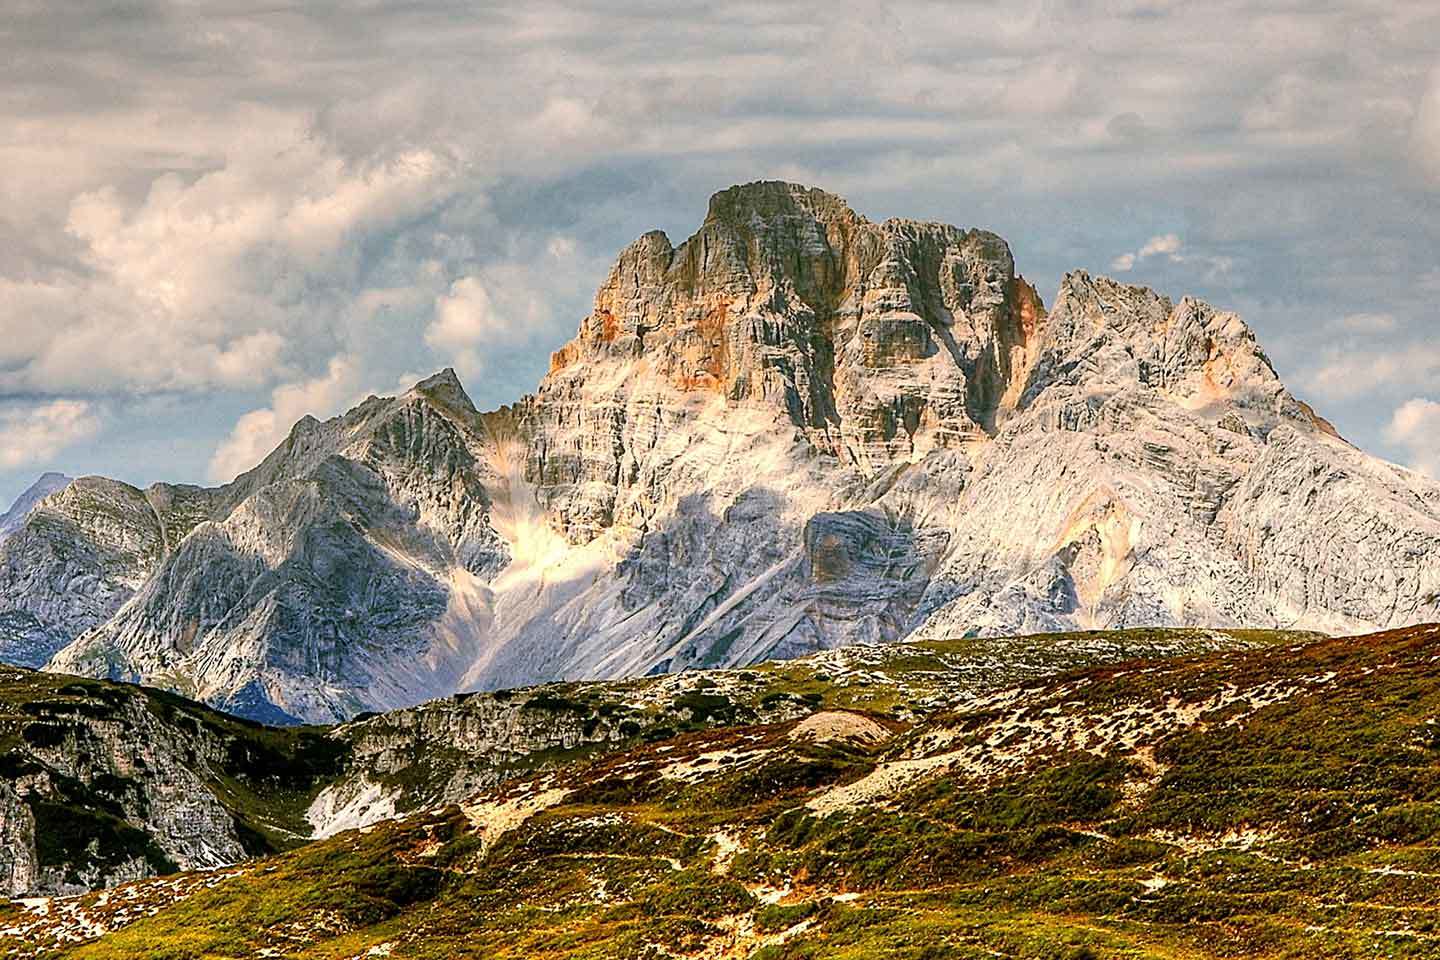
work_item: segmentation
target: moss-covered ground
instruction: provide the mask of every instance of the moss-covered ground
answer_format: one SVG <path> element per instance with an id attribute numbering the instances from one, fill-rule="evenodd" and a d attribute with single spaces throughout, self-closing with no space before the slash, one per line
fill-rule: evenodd
<path id="1" fill-rule="evenodd" d="M 790 722 L 693 732 L 594 759 L 497 794 L 489 804 L 446 809 L 347 834 L 247 866 L 243 874 L 159 903 L 156 912 L 88 943 L 60 947 L 37 930 L 11 954 L 85 958 L 391 957 L 584 960 L 682 957 L 793 960 L 800 958 L 1307 958 L 1440 957 L 1440 629 L 1419 629 L 1353 640 L 1296 643 L 1100 668 L 1029 682 L 1016 695 L 955 707 L 909 727 L 882 709 L 871 715 L 889 736 L 878 745 L 849 735 L 797 737 Z M 549 795 L 528 817 L 501 817 L 507 801 Z M 74 908 L 103 916 L 93 894 Z M 893 773 L 883 791 L 862 789 Z M 0 928 L 25 915 L 12 908 Z"/>

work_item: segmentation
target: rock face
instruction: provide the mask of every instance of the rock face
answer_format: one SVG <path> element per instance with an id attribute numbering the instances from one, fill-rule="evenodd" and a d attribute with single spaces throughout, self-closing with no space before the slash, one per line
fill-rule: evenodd
<path id="1" fill-rule="evenodd" d="M 834 708 L 880 712 L 895 723 L 912 724 L 950 705 L 982 699 L 1022 684 L 1084 668 L 1148 658 L 1170 658 L 1318 640 L 1320 635 L 1288 632 L 1148 629 L 1131 631 L 964 639 L 946 642 L 857 645 L 748 669 L 696 671 L 624 680 L 557 683 L 518 690 L 463 694 L 346 723 L 328 732 L 347 757 L 342 773 L 318 792 L 305 815 L 316 837 L 466 801 L 480 792 L 607 753 L 684 734 L 737 725 L 782 723 Z"/>
<path id="2" fill-rule="evenodd" d="M 0 515 L 0 543 L 22 526 L 29 514 L 45 497 L 62 490 L 72 482 L 72 478 L 57 472 L 47 472 L 39 478 L 17 498 L 8 511 Z"/>
<path id="3" fill-rule="evenodd" d="M 307 417 L 262 464 L 224 488 L 171 498 L 169 512 L 155 510 L 148 576 L 121 608 L 54 657 L 53 670 L 165 684 L 234 712 L 272 722 L 343 718 L 367 708 L 416 702 L 438 690 L 455 690 L 483 641 L 486 612 L 475 596 L 476 584 L 506 565 L 509 549 L 488 524 L 487 476 L 479 418 L 451 371 L 445 371 L 397 399 L 374 398 L 326 425 Z M 188 505 L 184 523 L 171 518 Z"/>
<path id="4" fill-rule="evenodd" d="M 142 492 L 121 482 L 92 477 L 75 481 L 27 510 L 18 527 L 0 543 L 0 635 L 7 661 L 37 667 L 80 633 L 109 619 L 146 579 L 163 550 L 155 512 Z"/>
<path id="5" fill-rule="evenodd" d="M 925 662 L 929 683 L 962 687 L 907 724 L 881 709 L 831 702 L 798 720 L 694 731 L 554 765 L 446 805 L 222 871 L 155 879 L 68 901 L 0 905 L 0 952 L 7 957 L 237 957 L 814 958 L 1349 958 L 1434 958 L 1434 918 L 1440 906 L 1432 865 L 1440 830 L 1433 798 L 1440 795 L 1440 625 L 1341 639 L 1274 638 L 1261 649 L 1220 651 L 1066 671 L 976 697 L 960 665 Z M 923 648 L 900 645 L 848 649 L 860 657 Z"/>
<path id="6" fill-rule="evenodd" d="M 0 597 L 0 662 L 36 667 L 41 665 L 69 639 L 65 636 L 51 633 L 34 617 L 24 612 L 25 602 L 7 590 L 6 596 Z M 0 516 L 0 551 L 4 543 L 12 534 L 21 529 L 31 513 L 43 499 L 66 488 L 73 480 L 63 474 L 51 472 L 44 474 L 20 495 L 7 512 Z M 0 562 L 5 556 L 0 552 Z"/>
<path id="7" fill-rule="evenodd" d="M 479 792 L 617 750 L 723 727 L 789 721 L 834 707 L 879 711 L 894 723 L 914 723 L 944 707 L 1052 674 L 1140 657 L 1177 656 L 1315 639 L 1301 634 L 1233 634 L 1212 630 L 1146 630 L 1121 633 L 963 640 L 948 644 L 858 646 L 746 670 L 699 671 L 626 680 L 551 684 L 520 690 L 457 695 L 407 709 L 360 717 L 336 728 L 271 728 L 226 715 L 173 694 L 130 685 L 0 666 L 0 897 L 67 896 L 156 874 L 226 866 L 341 831 L 468 800 Z"/>
<path id="8" fill-rule="evenodd" d="M 0 897 L 68 895 L 160 873 L 220 866 L 286 847 L 308 834 L 300 814 L 310 793 L 339 772 L 344 745 L 311 730 L 275 731 L 227 717 L 171 695 L 130 687 L 0 667 Z"/>
<path id="9" fill-rule="evenodd" d="M 757 183 L 716 194 L 699 232 L 679 246 L 655 231 L 623 251 L 573 342 L 559 350 L 535 395 L 481 416 L 448 372 L 396 399 L 373 399 L 325 425 L 307 418 L 263 464 L 224 489 L 132 488 L 89 479 L 46 501 L 0 549 L 8 615 L 41 646 L 70 642 L 50 663 L 54 669 L 161 683 L 253 717 L 331 720 L 464 689 L 739 665 L 857 642 L 1139 625 L 1278 626 L 1352 632 L 1440 619 L 1440 485 L 1356 451 L 1287 391 L 1249 329 L 1236 315 L 1079 272 L 1067 275 L 1050 310 L 1019 275 L 1005 241 L 988 232 L 910 221 L 867 222 L 836 196 L 787 184 Z"/>

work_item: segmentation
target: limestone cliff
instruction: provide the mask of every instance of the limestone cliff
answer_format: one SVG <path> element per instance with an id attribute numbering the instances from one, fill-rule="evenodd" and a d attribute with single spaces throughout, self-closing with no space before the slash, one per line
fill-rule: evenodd
<path id="1" fill-rule="evenodd" d="M 374 398 L 327 424 L 309 418 L 258 468 L 223 489 L 134 488 L 87 479 L 46 500 L 0 548 L 5 611 L 43 651 L 64 643 L 51 668 L 159 683 L 253 717 L 330 721 L 466 689 L 741 665 L 859 642 L 1152 625 L 1291 627 L 1346 633 L 1440 619 L 1440 485 L 1356 451 L 1285 387 L 1248 326 L 1234 314 L 1079 272 L 1066 276 L 1050 309 L 1018 274 L 1008 245 L 990 232 L 908 220 L 868 221 L 834 195 L 788 184 L 756 183 L 717 193 L 698 232 L 680 245 L 653 231 L 623 250 L 572 342 L 557 351 L 538 391 L 500 410 L 480 415 L 448 371 L 398 398 Z"/>

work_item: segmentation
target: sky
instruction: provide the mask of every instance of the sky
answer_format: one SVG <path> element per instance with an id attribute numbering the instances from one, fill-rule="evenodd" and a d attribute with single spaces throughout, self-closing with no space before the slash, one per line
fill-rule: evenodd
<path id="1" fill-rule="evenodd" d="M 789 179 L 840 193 L 871 220 L 903 215 L 995 230 L 1009 241 L 1020 269 L 1050 302 L 1065 271 L 1083 268 L 1241 312 L 1290 386 L 1365 450 L 1440 476 L 1440 1 L 1302 0 L 1275 3 L 1118 0 L 982 3 L 522 3 L 239 0 L 4 0 L 0 47 L 0 499 L 8 502 L 45 469 L 133 481 L 223 482 L 256 463 L 301 415 L 332 416 L 370 393 L 388 394 L 451 364 L 481 409 L 512 401 L 535 387 L 553 350 L 571 337 L 619 249 L 649 228 L 664 228 L 677 243 L 698 227 L 711 192 L 755 179 Z"/>

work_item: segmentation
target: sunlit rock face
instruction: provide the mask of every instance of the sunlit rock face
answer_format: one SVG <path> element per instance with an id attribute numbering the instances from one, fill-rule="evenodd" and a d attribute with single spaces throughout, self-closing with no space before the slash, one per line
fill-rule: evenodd
<path id="1" fill-rule="evenodd" d="M 871 223 L 833 195 L 785 183 L 757 183 L 717 193 L 697 234 L 677 246 L 661 232 L 647 233 L 621 253 L 574 340 L 556 352 L 536 394 L 481 415 L 448 371 L 397 399 L 376 398 L 325 424 L 307 418 L 263 464 L 223 489 L 98 487 L 82 502 L 52 496 L 0 549 L 0 574 L 24 586 L 6 612 L 65 646 L 52 668 L 160 682 L 254 717 L 332 719 L 462 689 L 737 665 L 858 642 L 987 633 L 1149 625 L 1274 626 L 1353 631 L 1440 619 L 1440 485 L 1356 451 L 1285 388 L 1248 327 L 1236 315 L 1079 272 L 1067 275 L 1048 311 L 994 233 L 906 220 Z"/>

